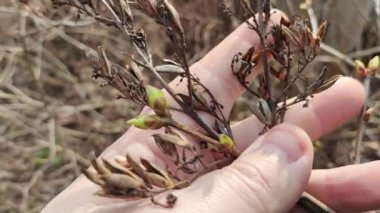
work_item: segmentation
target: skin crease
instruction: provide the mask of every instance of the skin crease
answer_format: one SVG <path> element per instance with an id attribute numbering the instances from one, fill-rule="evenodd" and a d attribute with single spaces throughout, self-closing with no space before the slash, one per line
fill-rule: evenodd
<path id="1" fill-rule="evenodd" d="M 209 173 L 201 177 L 190 186 L 184 189 L 175 191 L 178 201 L 173 209 L 165 209 L 151 204 L 149 200 L 122 200 L 102 198 L 92 194 L 100 189 L 85 178 L 81 176 L 46 206 L 43 212 L 216 212 L 288 212 L 305 189 L 339 212 L 357 212 L 380 208 L 380 163 L 376 162 L 333 169 L 311 171 L 313 156 L 311 141 L 331 131 L 353 117 L 359 112 L 364 100 L 364 91 L 360 83 L 353 79 L 344 77 L 333 86 L 311 99 L 309 108 L 303 108 L 301 104 L 294 106 L 288 111 L 285 122 L 259 137 L 262 126 L 254 116 L 234 124 L 232 128 L 238 148 L 245 151 L 236 161 L 229 166 Z M 224 106 L 224 114 L 229 115 L 233 103 L 244 90 L 231 74 L 230 62 L 233 55 L 238 52 L 243 52 L 253 45 L 257 45 L 258 37 L 243 24 L 202 59 L 190 68 L 194 72 Z M 155 131 L 140 130 L 132 127 L 102 154 L 105 159 L 128 153 L 137 160 L 140 156 L 159 164 L 165 165 L 166 160 L 153 144 L 151 136 Z M 174 119 L 191 128 L 197 128 L 196 124 L 186 116 L 180 113 L 173 113 Z M 186 85 L 178 83 L 178 79 L 169 85 L 177 92 L 186 91 Z M 274 11 L 272 18 L 273 23 L 278 23 L 282 14 L 280 11 Z M 211 124 L 212 120 L 209 116 L 203 114 L 202 119 Z M 255 78 L 260 69 L 254 70 L 250 80 Z M 212 156 L 206 156 L 206 161 L 212 162 Z M 142 113 L 150 113 L 146 108 Z M 196 143 L 196 139 L 188 138 Z"/>

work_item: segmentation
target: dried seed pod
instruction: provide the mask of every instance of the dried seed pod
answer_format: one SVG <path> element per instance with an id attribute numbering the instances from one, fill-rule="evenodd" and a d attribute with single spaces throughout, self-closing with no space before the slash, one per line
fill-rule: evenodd
<path id="1" fill-rule="evenodd" d="M 141 82 L 143 82 L 143 78 L 144 80 L 142 73 L 142 68 L 137 64 L 133 58 L 132 59 L 130 63 L 131 67 L 132 68 L 128 71 L 130 71 L 132 75 L 134 75 L 136 79 L 137 79 Z"/>
<path id="2" fill-rule="evenodd" d="M 113 76 L 112 72 L 111 71 L 111 67 L 108 59 L 102 46 L 100 46 L 99 45 L 98 50 L 99 61 L 103 69 L 107 72 L 109 76 Z"/>
<path id="3" fill-rule="evenodd" d="M 126 17 L 128 21 L 132 23 L 133 21 L 133 17 L 132 12 L 129 5 L 128 0 L 119 0 L 119 2 L 120 6 Z"/>
<path id="4" fill-rule="evenodd" d="M 243 10 L 246 14 L 253 15 L 254 13 L 251 7 L 252 5 L 251 6 L 251 1 L 247 0 L 240 0 L 240 5 L 241 5 Z"/>
<path id="5" fill-rule="evenodd" d="M 258 108 L 259 107 L 249 107 L 249 109 L 253 115 L 255 115 L 256 118 L 262 123 L 266 125 L 269 125 L 270 123 L 265 116 Z"/>
<path id="6" fill-rule="evenodd" d="M 242 54 L 236 54 L 233 58 L 232 62 L 231 63 L 231 68 L 233 73 L 236 74 L 240 73 L 245 64 L 246 63 L 242 60 L 241 55 Z"/>
<path id="7" fill-rule="evenodd" d="M 108 161 L 104 159 L 102 159 L 103 163 L 108 169 L 114 173 L 115 173 L 125 174 L 131 177 L 142 184 L 145 182 L 142 179 L 127 168 L 119 164 L 118 162 L 114 161 Z"/>
<path id="8" fill-rule="evenodd" d="M 168 101 L 163 92 L 159 89 L 149 85 L 147 85 L 146 88 L 147 101 L 149 106 L 155 111 L 157 115 L 162 116 L 169 116 L 170 114 L 169 109 L 169 105 Z"/>
<path id="9" fill-rule="evenodd" d="M 205 108 L 208 109 L 210 108 L 207 100 L 204 96 L 202 92 L 201 92 L 199 87 L 193 87 L 194 90 L 192 92 L 194 99 Z"/>
<path id="10" fill-rule="evenodd" d="M 141 115 L 127 121 L 127 123 L 141 129 L 159 129 L 165 126 L 165 122 L 158 116 L 156 115 Z"/>
<path id="11" fill-rule="evenodd" d="M 127 175 L 119 174 L 105 174 L 101 176 L 101 179 L 105 182 L 106 186 L 109 186 L 114 187 L 117 189 L 127 190 L 130 189 L 138 189 L 142 187 L 141 183 L 137 181 L 131 177 Z"/>
<path id="12" fill-rule="evenodd" d="M 161 151 L 161 152 L 170 157 L 170 158 L 174 164 L 178 164 L 179 162 L 179 155 L 177 151 L 176 146 L 172 143 L 165 141 L 167 140 L 163 140 L 157 135 L 153 135 L 153 137 L 157 146 Z"/>
<path id="13" fill-rule="evenodd" d="M 91 162 L 91 164 L 99 174 L 109 174 L 112 172 L 106 168 L 101 160 L 97 159 L 93 159 Z"/>
<path id="14" fill-rule="evenodd" d="M 320 38 L 324 38 L 323 37 L 325 34 L 327 26 L 327 21 L 324 21 L 320 26 L 317 32 L 316 36 Z"/>
<path id="15" fill-rule="evenodd" d="M 265 124 L 267 124 L 271 123 L 272 119 L 272 113 L 268 104 L 264 99 L 260 98 L 257 104 L 257 107 L 258 109 L 265 118 L 266 122 Z"/>
<path id="16" fill-rule="evenodd" d="M 184 31 L 182 25 L 180 21 L 180 18 L 178 13 L 174 7 L 174 6 L 170 4 L 168 0 L 163 0 L 163 3 L 168 12 L 170 16 L 170 20 L 172 25 L 178 30 L 182 38 L 184 35 Z"/>
<path id="17" fill-rule="evenodd" d="M 152 187 L 149 182 L 147 177 L 147 173 L 142 166 L 135 161 L 128 155 L 126 157 L 128 163 L 131 167 L 132 168 L 134 173 L 140 177 L 140 178 L 144 180 L 144 181 L 147 186 L 147 187 L 152 188 Z"/>
<path id="18" fill-rule="evenodd" d="M 191 150 L 192 148 L 191 144 L 187 141 L 183 139 L 178 136 L 176 136 L 172 134 L 157 134 L 153 135 L 154 138 L 159 140 L 164 141 L 167 143 L 171 143 L 171 144 L 186 148 L 187 149 Z"/>
<path id="19" fill-rule="evenodd" d="M 165 64 L 163 65 L 159 65 L 155 67 L 155 70 L 160 73 L 169 73 L 181 75 L 186 73 L 185 72 L 184 69 L 176 65 L 170 64 Z"/>
<path id="20" fill-rule="evenodd" d="M 139 85 L 140 83 L 139 79 L 134 75 L 133 74 L 122 67 L 116 64 L 114 64 L 111 66 L 111 70 L 112 76 L 117 76 L 124 81 L 125 85 L 129 86 L 130 85 Z"/>
<path id="21" fill-rule="evenodd" d="M 310 28 L 307 27 L 306 30 L 306 38 L 307 44 L 311 44 L 313 42 L 314 38 L 312 31 L 311 32 Z"/>
<path id="22" fill-rule="evenodd" d="M 168 173 L 162 169 L 158 166 L 152 163 L 145 159 L 141 158 L 140 160 L 143 165 L 147 170 L 149 172 L 157 174 L 161 176 L 166 179 L 171 186 L 175 184 L 174 183 L 173 180 L 169 177 Z"/>
<path id="23" fill-rule="evenodd" d="M 147 175 L 149 182 L 153 185 L 162 188 L 167 188 L 173 186 L 173 182 L 169 181 L 165 178 L 160 175 L 159 175 L 155 173 L 148 172 Z"/>
<path id="24" fill-rule="evenodd" d="M 187 95 L 179 93 L 180 94 L 177 94 L 185 104 L 189 105 L 193 104 L 191 105 L 193 106 L 195 110 L 204 111 L 209 111 L 209 108 L 208 108 L 200 103 L 200 102 L 193 99 L 189 99 L 191 98 Z"/>
<path id="25" fill-rule="evenodd" d="M 244 55 L 242 59 L 243 61 L 248 62 L 252 61 L 253 57 L 255 54 L 255 49 L 254 47 L 250 47 L 246 53 Z"/>
<path id="26" fill-rule="evenodd" d="M 301 47 L 301 45 L 298 38 L 292 30 L 287 27 L 283 25 L 281 27 L 282 31 L 287 38 L 289 39 L 286 39 L 292 43 L 296 44 L 296 46 Z"/>
<path id="27" fill-rule="evenodd" d="M 313 91 L 313 94 L 316 94 L 321 92 L 329 88 L 334 85 L 339 78 L 343 76 L 341 75 L 336 75 L 334 76 L 329 79 L 325 81 L 323 81 L 322 85 L 321 85 L 316 89 Z"/>
<path id="28" fill-rule="evenodd" d="M 146 14 L 148 16 L 154 18 L 157 16 L 157 11 L 154 3 L 150 0 L 136 0 L 137 5 L 139 10 L 140 10 Z"/>
<path id="29" fill-rule="evenodd" d="M 83 173 L 86 177 L 88 179 L 94 183 L 98 185 L 103 186 L 105 185 L 105 182 L 100 178 L 99 174 L 91 172 L 87 170 L 83 170 Z"/>
<path id="30" fill-rule="evenodd" d="M 321 39 L 320 37 L 316 37 L 311 43 L 310 45 L 311 47 L 314 51 L 315 52 L 317 53 L 318 52 L 320 47 Z"/>

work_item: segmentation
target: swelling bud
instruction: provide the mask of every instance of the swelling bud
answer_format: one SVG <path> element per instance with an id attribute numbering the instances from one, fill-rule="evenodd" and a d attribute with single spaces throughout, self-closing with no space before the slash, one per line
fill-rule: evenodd
<path id="1" fill-rule="evenodd" d="M 162 128 L 165 124 L 165 123 L 159 116 L 155 115 L 141 115 L 127 121 L 127 123 L 138 128 L 143 129 L 158 129 Z"/>
<path id="2" fill-rule="evenodd" d="M 149 107 L 155 111 L 157 115 L 162 116 L 167 116 L 170 114 L 168 108 L 169 110 L 169 105 L 167 100 L 163 92 L 159 89 L 155 87 L 149 85 L 146 87 L 147 101 Z"/>

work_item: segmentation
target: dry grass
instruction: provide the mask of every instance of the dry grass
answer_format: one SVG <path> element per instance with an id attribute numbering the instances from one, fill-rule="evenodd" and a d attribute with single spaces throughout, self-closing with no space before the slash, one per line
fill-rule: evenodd
<path id="1" fill-rule="evenodd" d="M 107 146 L 120 136 L 127 128 L 125 120 L 138 113 L 140 107 L 130 102 L 115 100 L 116 92 L 108 88 L 99 88 L 98 83 L 91 78 L 91 69 L 83 53 L 95 48 L 101 44 L 109 50 L 111 59 L 120 63 L 126 63 L 127 58 L 121 52 L 128 51 L 128 45 L 115 30 L 103 27 L 84 17 L 78 20 L 76 11 L 68 10 L 53 10 L 49 0 L 30 1 L 30 6 L 22 6 L 15 0 L 5 0 L 0 3 L 0 162 L 0 212 L 37 212 L 50 200 L 68 185 L 73 179 L 79 175 L 81 166 L 87 166 L 90 157 L 98 154 Z M 188 53 L 191 63 L 200 58 L 237 25 L 236 21 L 221 17 L 215 5 L 216 0 L 208 1 L 196 0 L 176 0 L 186 29 L 193 29 L 186 35 L 191 47 Z M 380 48 L 372 48 L 380 44 L 377 23 L 372 21 L 372 17 L 366 15 L 366 10 L 357 10 L 357 19 L 361 21 L 360 33 L 354 38 L 349 38 L 355 45 L 340 46 L 335 37 L 342 32 L 347 37 L 347 28 L 331 31 L 326 42 L 338 50 L 344 51 L 345 55 L 360 55 L 365 59 L 374 54 L 380 52 Z M 331 167 L 348 163 L 356 127 L 351 123 L 324 138 L 321 143 L 323 147 L 318 152 L 317 167 Z M 365 132 L 364 145 L 365 160 L 375 160 L 380 158 L 380 103 L 375 102 L 380 99 L 378 79 L 373 85 L 370 101 L 376 110 Z M 155 44 L 154 54 L 162 56 L 171 56 L 171 51 L 161 39 L 164 32 L 141 16 L 140 23 L 147 29 L 150 43 Z M 325 54 L 319 58 L 314 68 L 327 64 L 338 72 L 353 76 L 352 68 L 331 54 Z M 233 119 L 238 120 L 250 115 L 242 105 L 246 100 L 247 96 L 240 98 L 233 114 Z M 339 10 L 324 11 L 325 6 L 316 7 L 317 15 L 323 14 L 326 19 L 337 20 L 334 16 Z M 338 23 L 330 28 L 347 26 Z M 352 8 L 358 8 L 354 3 Z"/>

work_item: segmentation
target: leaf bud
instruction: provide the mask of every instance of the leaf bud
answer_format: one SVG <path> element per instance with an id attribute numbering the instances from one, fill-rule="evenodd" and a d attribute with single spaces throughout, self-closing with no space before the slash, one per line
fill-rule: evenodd
<path id="1" fill-rule="evenodd" d="M 165 123 L 159 116 L 155 115 L 141 115 L 127 121 L 127 123 L 138 128 L 143 129 L 158 129 L 162 128 L 165 124 Z"/>
<path id="2" fill-rule="evenodd" d="M 231 138 L 231 137 L 225 134 L 220 134 L 219 137 L 219 141 L 223 148 L 228 149 L 226 150 L 231 150 L 235 147 L 235 143 L 234 142 Z"/>
<path id="3" fill-rule="evenodd" d="M 369 74 L 374 75 L 376 71 L 380 68 L 380 57 L 378 56 L 376 56 L 370 60 L 367 67 L 369 72 Z"/>
<path id="4" fill-rule="evenodd" d="M 163 92 L 159 89 L 155 87 L 149 85 L 146 87 L 147 101 L 149 106 L 155 111 L 157 115 L 162 116 L 168 116 L 169 114 L 169 106 L 168 101 L 165 96 Z"/>

